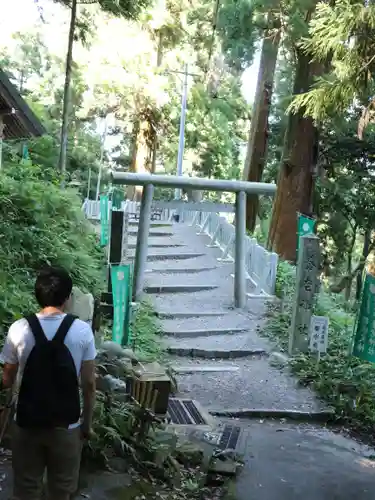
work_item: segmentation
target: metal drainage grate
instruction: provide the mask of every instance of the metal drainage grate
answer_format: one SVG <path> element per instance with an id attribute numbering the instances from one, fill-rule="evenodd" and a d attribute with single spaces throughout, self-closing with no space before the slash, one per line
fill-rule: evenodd
<path id="1" fill-rule="evenodd" d="M 237 426 L 225 425 L 218 447 L 223 450 L 227 449 L 231 449 L 235 450 L 238 442 L 241 430 L 241 428 Z"/>
<path id="2" fill-rule="evenodd" d="M 169 400 L 167 416 L 169 417 L 170 423 L 174 424 L 185 425 L 207 425 L 206 421 L 201 414 L 197 407 L 192 400 L 186 400 L 170 398 Z"/>

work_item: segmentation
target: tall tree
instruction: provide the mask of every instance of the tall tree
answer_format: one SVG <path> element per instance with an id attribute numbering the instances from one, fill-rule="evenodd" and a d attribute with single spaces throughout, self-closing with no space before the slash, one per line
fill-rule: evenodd
<path id="1" fill-rule="evenodd" d="M 71 78 L 72 74 L 73 52 L 74 35 L 77 16 L 77 0 L 72 0 L 68 41 L 68 46 L 66 60 L 65 80 L 64 85 L 63 106 L 61 130 L 60 147 L 59 162 L 58 167 L 64 179 L 65 176 L 66 164 L 69 118 L 69 110 L 71 103 Z"/>
<path id="2" fill-rule="evenodd" d="M 282 158 L 278 177 L 276 197 L 274 203 L 268 243 L 282 258 L 294 262 L 296 257 L 297 237 L 297 217 L 299 213 L 309 216 L 313 215 L 313 181 L 316 171 L 318 156 L 318 131 L 312 118 L 304 116 L 304 111 L 302 108 L 298 113 L 289 113 L 288 125 L 286 133 Z M 320 64 L 311 64 L 310 59 L 304 52 L 297 50 L 297 65 L 293 91 L 293 95 L 297 95 L 308 90 L 321 70 Z"/>
<path id="3" fill-rule="evenodd" d="M 263 38 L 257 83 L 247 148 L 247 152 L 243 172 L 243 180 L 251 182 L 261 182 L 266 160 L 269 132 L 268 128 L 272 94 L 278 50 L 280 38 L 280 31 L 278 27 L 275 29 L 271 29 L 266 32 Z M 246 222 L 247 228 L 252 233 L 255 229 L 259 205 L 258 196 L 247 196 Z M 272 14 L 269 15 L 268 25 L 272 20 Z"/>
<path id="4" fill-rule="evenodd" d="M 66 67 L 63 102 L 63 115 L 62 119 L 59 164 L 59 169 L 62 175 L 65 176 L 66 164 L 66 157 L 68 134 L 69 119 L 70 99 L 70 91 L 73 56 L 73 46 L 74 42 L 77 17 L 77 10 L 78 0 L 57 0 L 64 5 L 70 7 L 71 11 L 67 53 L 66 62 Z M 133 1 L 127 0 L 96 0 L 100 8 L 115 15 L 123 17 L 127 19 L 136 19 L 139 15 L 143 8 L 147 6 L 149 2 L 148 0 L 137 0 Z M 89 1 L 87 2 L 83 1 L 82 3 L 94 3 Z M 87 26 L 83 25 L 85 31 Z"/>

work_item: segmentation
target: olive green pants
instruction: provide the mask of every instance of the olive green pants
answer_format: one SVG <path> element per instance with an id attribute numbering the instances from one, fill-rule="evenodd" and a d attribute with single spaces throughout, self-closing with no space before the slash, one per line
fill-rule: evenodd
<path id="1" fill-rule="evenodd" d="M 49 500 L 69 500 L 72 494 L 76 492 L 78 483 L 82 445 L 79 428 L 73 429 L 56 428 L 49 430 L 32 430 L 20 428 L 15 424 L 13 433 L 12 448 L 12 460 L 14 479 L 13 500 L 41 500 L 43 488 L 43 477 L 46 470 L 47 474 L 47 491 Z"/>

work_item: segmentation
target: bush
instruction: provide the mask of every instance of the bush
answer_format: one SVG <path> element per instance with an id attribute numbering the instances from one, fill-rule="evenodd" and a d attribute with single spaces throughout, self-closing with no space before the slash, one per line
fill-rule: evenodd
<path id="1" fill-rule="evenodd" d="M 32 292 L 36 271 L 47 264 L 64 266 L 71 274 L 76 286 L 94 293 L 101 284 L 103 262 L 103 256 L 89 223 L 85 220 L 77 194 L 72 190 L 61 190 L 57 176 L 53 170 L 43 170 L 37 166 L 7 163 L 0 176 L 0 319 L 3 326 L 36 308 Z"/>
<path id="2" fill-rule="evenodd" d="M 292 372 L 296 374 L 302 384 L 310 386 L 335 409 L 338 418 L 346 420 L 349 425 L 363 432 L 369 433 L 375 423 L 375 365 L 353 357 L 349 357 L 355 320 L 355 314 L 346 311 L 341 297 L 322 290 L 319 295 L 314 311 L 315 315 L 327 316 L 330 322 L 329 329 L 329 345 L 327 354 L 322 356 L 319 363 L 308 354 L 298 354 L 291 359 L 290 365 Z M 279 264 L 276 289 L 278 296 L 282 298 L 282 310 L 271 306 L 269 319 L 264 332 L 278 343 L 282 350 L 287 350 L 291 315 L 294 297 L 296 275 L 295 268 L 286 262 Z"/>

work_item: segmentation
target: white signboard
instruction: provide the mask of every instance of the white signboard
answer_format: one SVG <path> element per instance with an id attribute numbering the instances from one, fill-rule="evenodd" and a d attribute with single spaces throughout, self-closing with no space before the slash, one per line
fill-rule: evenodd
<path id="1" fill-rule="evenodd" d="M 322 316 L 312 316 L 311 318 L 309 336 L 309 348 L 311 352 L 320 353 L 326 353 L 328 346 L 328 334 L 329 318 Z"/>

